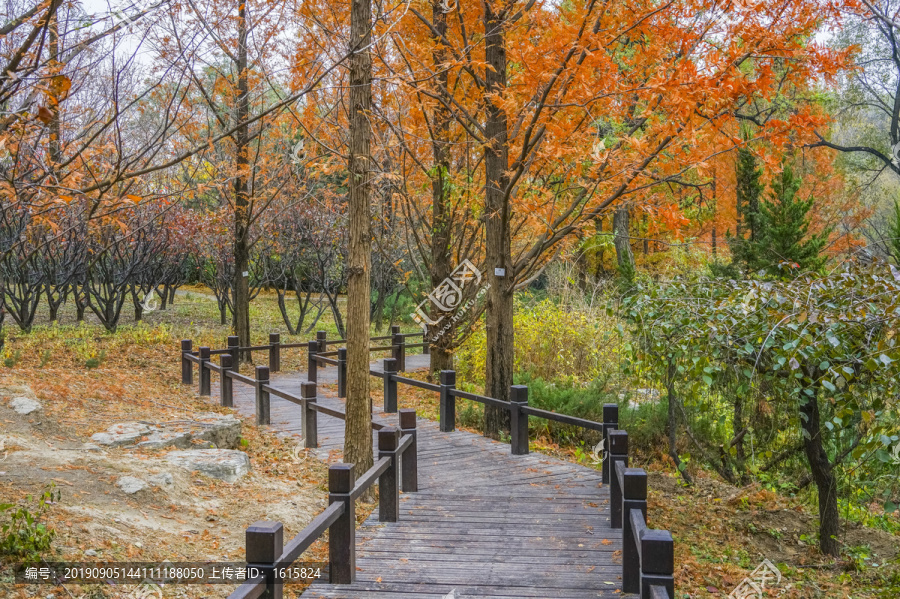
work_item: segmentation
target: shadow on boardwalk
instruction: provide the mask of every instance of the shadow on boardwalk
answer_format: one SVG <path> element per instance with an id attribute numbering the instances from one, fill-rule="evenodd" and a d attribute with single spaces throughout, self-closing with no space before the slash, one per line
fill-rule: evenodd
<path id="1" fill-rule="evenodd" d="M 441 598 L 464 599 L 482 597 L 515 599 L 527 597 L 551 599 L 621 597 L 621 532 L 610 528 L 608 487 L 602 487 L 599 471 L 542 455 L 512 456 L 508 445 L 460 430 L 442 434 L 435 422 L 418 419 L 419 492 L 401 495 L 399 523 L 383 524 L 374 512 L 357 531 L 357 581 L 350 585 L 315 584 L 304 592 L 304 598 Z M 302 436 L 300 407 L 272 396 L 271 428 L 284 434 Z M 342 450 L 344 421 L 320 413 L 318 422 L 319 458 L 325 460 L 332 450 Z M 321 383 L 336 383 L 336 367 L 319 369 L 319 403 L 342 409 L 343 401 L 321 387 Z M 253 390 L 243 386 L 235 388 L 234 407 L 244 415 L 254 415 Z M 282 374 L 274 377 L 273 384 L 286 391 L 298 393 L 306 374 Z M 407 357 L 407 370 L 428 368 L 428 354 Z M 397 426 L 397 414 L 381 415 L 376 407 L 375 421 Z"/>

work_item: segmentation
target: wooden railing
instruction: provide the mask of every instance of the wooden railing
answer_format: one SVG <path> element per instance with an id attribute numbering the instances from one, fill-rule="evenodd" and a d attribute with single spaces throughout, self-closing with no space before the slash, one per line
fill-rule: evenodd
<path id="1" fill-rule="evenodd" d="M 280 523 L 256 523 L 248 529 L 247 561 L 271 569 L 294 560 L 328 528 L 329 534 L 330 582 L 342 584 L 355 581 L 354 501 L 377 479 L 379 483 L 379 517 L 386 522 L 397 522 L 397 463 L 399 459 L 401 489 L 405 492 L 417 491 L 417 460 L 415 410 L 398 409 L 398 383 L 435 392 L 439 399 L 439 429 L 448 433 L 456 429 L 456 399 L 464 399 L 510 411 L 510 443 L 512 455 L 529 454 L 529 416 L 600 432 L 603 443 L 602 482 L 610 486 L 611 528 L 622 529 L 622 591 L 638 594 L 641 599 L 674 599 L 674 543 L 670 532 L 647 527 L 647 474 L 642 468 L 628 468 L 628 433 L 619 429 L 618 404 L 603 404 L 603 423 L 528 406 L 528 386 L 512 385 L 509 402 L 457 389 L 455 370 L 440 371 L 439 385 L 399 375 L 405 370 L 405 349 L 405 337 L 421 333 L 402 335 L 396 326 L 389 337 L 372 337 L 371 341 L 390 339 L 393 345 L 370 347 L 370 351 L 391 350 L 393 357 L 384 359 L 382 371 L 370 369 L 370 374 L 384 381 L 384 413 L 400 413 L 400 431 L 372 422 L 372 428 L 379 431 L 379 460 L 356 481 L 351 465 L 339 464 L 329 467 L 329 488 L 330 506 L 287 546 L 304 550 L 285 549 L 276 560 L 274 549 L 260 555 L 266 559 L 256 559 L 249 530 L 260 526 L 273 536 L 262 545 L 281 546 Z M 193 364 L 199 364 L 199 394 L 209 396 L 211 372 L 220 373 L 220 401 L 223 406 L 233 406 L 233 381 L 256 387 L 256 422 L 262 425 L 269 424 L 271 394 L 302 406 L 304 447 L 317 448 L 317 412 L 344 419 L 344 413 L 316 403 L 317 368 L 327 365 L 338 366 L 338 397 L 346 397 L 346 348 L 326 352 L 328 346 L 345 340 L 330 341 L 322 330 L 316 340 L 303 344 L 280 344 L 277 332 L 270 335 L 270 345 L 239 349 L 233 336 L 228 338 L 229 350 L 212 350 L 205 346 L 194 352 L 191 340 L 182 341 L 182 382 L 193 383 Z M 270 371 L 280 366 L 280 349 L 306 347 L 308 354 L 307 382 L 301 384 L 300 398 L 270 385 Z M 235 372 L 231 351 L 253 351 L 269 349 L 269 366 L 256 366 L 255 379 Z M 248 581 L 229 598 L 258 597 L 256 587 L 275 588 L 277 581 L 269 577 Z M 220 354 L 220 365 L 211 363 L 211 354 Z M 340 515 L 334 505 L 342 505 Z"/>
<path id="2" fill-rule="evenodd" d="M 357 479 L 353 464 L 340 463 L 329 466 L 329 506 L 284 546 L 281 522 L 258 521 L 246 529 L 246 558 L 249 569 L 262 574 L 244 582 L 230 595 L 228 599 L 250 599 L 260 597 L 279 599 L 283 597 L 282 571 L 294 562 L 327 530 L 329 553 L 329 582 L 336 584 L 349 584 L 355 581 L 355 501 L 377 482 L 379 489 L 378 505 L 379 522 L 397 522 L 399 518 L 399 492 L 414 492 L 418 491 L 416 415 L 413 409 L 399 410 L 399 428 L 372 422 L 371 427 L 378 432 L 378 460 Z M 233 406 L 233 390 L 235 381 L 253 387 L 256 395 L 255 407 L 256 423 L 263 425 L 270 423 L 270 402 L 273 395 L 301 406 L 305 448 L 317 448 L 317 414 L 321 413 L 342 419 L 346 419 L 346 413 L 318 404 L 316 382 L 309 381 L 302 383 L 300 397 L 270 384 L 270 366 L 256 366 L 255 378 L 243 375 L 233 370 L 233 355 L 203 347 L 194 353 L 191 340 L 182 340 L 182 380 L 190 385 L 193 380 L 193 365 L 198 364 L 199 394 L 209 396 L 211 392 L 211 374 L 216 371 L 220 378 L 220 404 L 227 407 Z M 211 361 L 212 353 L 220 355 L 220 365 Z"/>

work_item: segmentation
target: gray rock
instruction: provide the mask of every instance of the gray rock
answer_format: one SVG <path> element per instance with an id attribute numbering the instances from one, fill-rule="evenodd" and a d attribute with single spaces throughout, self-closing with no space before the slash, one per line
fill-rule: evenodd
<path id="1" fill-rule="evenodd" d="M 201 449 L 199 450 L 175 451 L 169 453 L 165 458 L 172 464 L 191 471 L 197 471 L 207 476 L 223 480 L 227 482 L 234 482 L 250 471 L 250 460 L 244 452 L 224 449 Z"/>
<path id="2" fill-rule="evenodd" d="M 174 479 L 171 473 L 163 472 L 158 474 L 148 477 L 147 481 L 154 485 L 162 487 L 174 484 Z"/>
<path id="3" fill-rule="evenodd" d="M 34 400 L 24 396 L 14 397 L 8 405 L 17 413 L 21 415 L 27 415 L 42 409 L 42 407 L 40 403 Z"/>
<path id="4" fill-rule="evenodd" d="M 92 441 L 100 445 L 111 447 L 116 447 L 133 444 L 143 436 L 151 432 L 151 428 L 146 425 L 135 422 L 128 422 L 124 423 L 118 423 L 109 427 L 106 432 L 96 433 L 91 437 Z"/>
<path id="5" fill-rule="evenodd" d="M 187 448 L 191 446 L 191 435 L 189 432 L 171 431 L 159 431 L 149 434 L 147 440 L 138 443 L 136 447 L 147 449 L 159 449 L 172 446 L 182 449 Z"/>
<path id="6" fill-rule="evenodd" d="M 93 550 L 94 549 L 90 549 L 86 551 L 85 550 L 84 555 L 89 556 L 96 556 L 98 555 L 97 551 Z"/>
<path id="7" fill-rule="evenodd" d="M 102 451 L 103 449 L 99 446 L 95 444 L 88 443 L 84 443 L 80 449 L 80 450 L 85 451 Z"/>
<path id="8" fill-rule="evenodd" d="M 204 413 L 197 416 L 197 421 L 203 430 L 195 433 L 193 438 L 211 442 L 216 447 L 222 449 L 238 449 L 241 436 L 241 421 L 233 415 L 229 414 L 225 415 L 213 413 Z"/>
<path id="9" fill-rule="evenodd" d="M 129 476 L 123 476 L 117 480 L 116 484 L 121 490 L 127 494 L 133 494 L 138 492 L 147 488 L 147 484 L 143 480 Z"/>

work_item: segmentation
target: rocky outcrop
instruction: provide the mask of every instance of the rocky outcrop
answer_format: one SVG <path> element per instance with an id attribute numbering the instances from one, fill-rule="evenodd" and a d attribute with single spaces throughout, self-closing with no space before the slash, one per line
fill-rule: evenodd
<path id="1" fill-rule="evenodd" d="M 162 449 L 172 447 L 179 449 L 200 448 L 234 449 L 239 447 L 241 435 L 241 421 L 232 415 L 224 415 L 212 413 L 204 413 L 189 421 L 180 421 L 152 425 L 136 422 L 118 423 L 109 427 L 106 431 L 96 433 L 90 438 L 95 444 L 108 447 L 134 446 L 143 449 Z"/>
<path id="2" fill-rule="evenodd" d="M 250 468 L 250 460 L 244 452 L 234 450 L 216 449 L 202 449 L 200 450 L 174 451 L 166 455 L 166 460 L 172 464 L 190 471 L 196 471 L 207 476 L 223 480 L 227 482 L 234 482 L 249 472 Z"/>

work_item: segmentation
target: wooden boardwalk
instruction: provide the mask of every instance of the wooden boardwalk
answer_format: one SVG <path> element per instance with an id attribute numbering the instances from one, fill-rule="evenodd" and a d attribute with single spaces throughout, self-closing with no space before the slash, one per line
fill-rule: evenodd
<path id="1" fill-rule="evenodd" d="M 539 598 L 552 599 L 621 597 L 621 530 L 610 529 L 609 496 L 598 471 L 539 454 L 512 456 L 509 446 L 465 431 L 441 433 L 436 422 L 418 419 L 418 492 L 401 495 L 399 523 L 380 523 L 375 512 L 357 530 L 357 581 L 350 585 L 314 584 L 303 593 L 303 598 L 344 598 L 348 599 L 413 598 L 463 599 L 486 597 L 497 599 Z M 300 406 L 271 396 L 271 428 L 284 434 L 302 435 Z M 319 457 L 323 459 L 343 445 L 344 421 L 319 413 L 318 418 Z M 335 367 L 319 369 L 319 403 L 342 409 L 343 402 L 320 386 L 337 380 Z M 245 385 L 234 386 L 234 408 L 248 416 L 254 415 L 254 391 Z M 272 385 L 298 394 L 306 373 L 274 375 Z M 427 367 L 429 355 L 408 355 L 407 370 Z M 375 420 L 397 426 L 397 414 L 384 415 L 375 406 Z"/>

